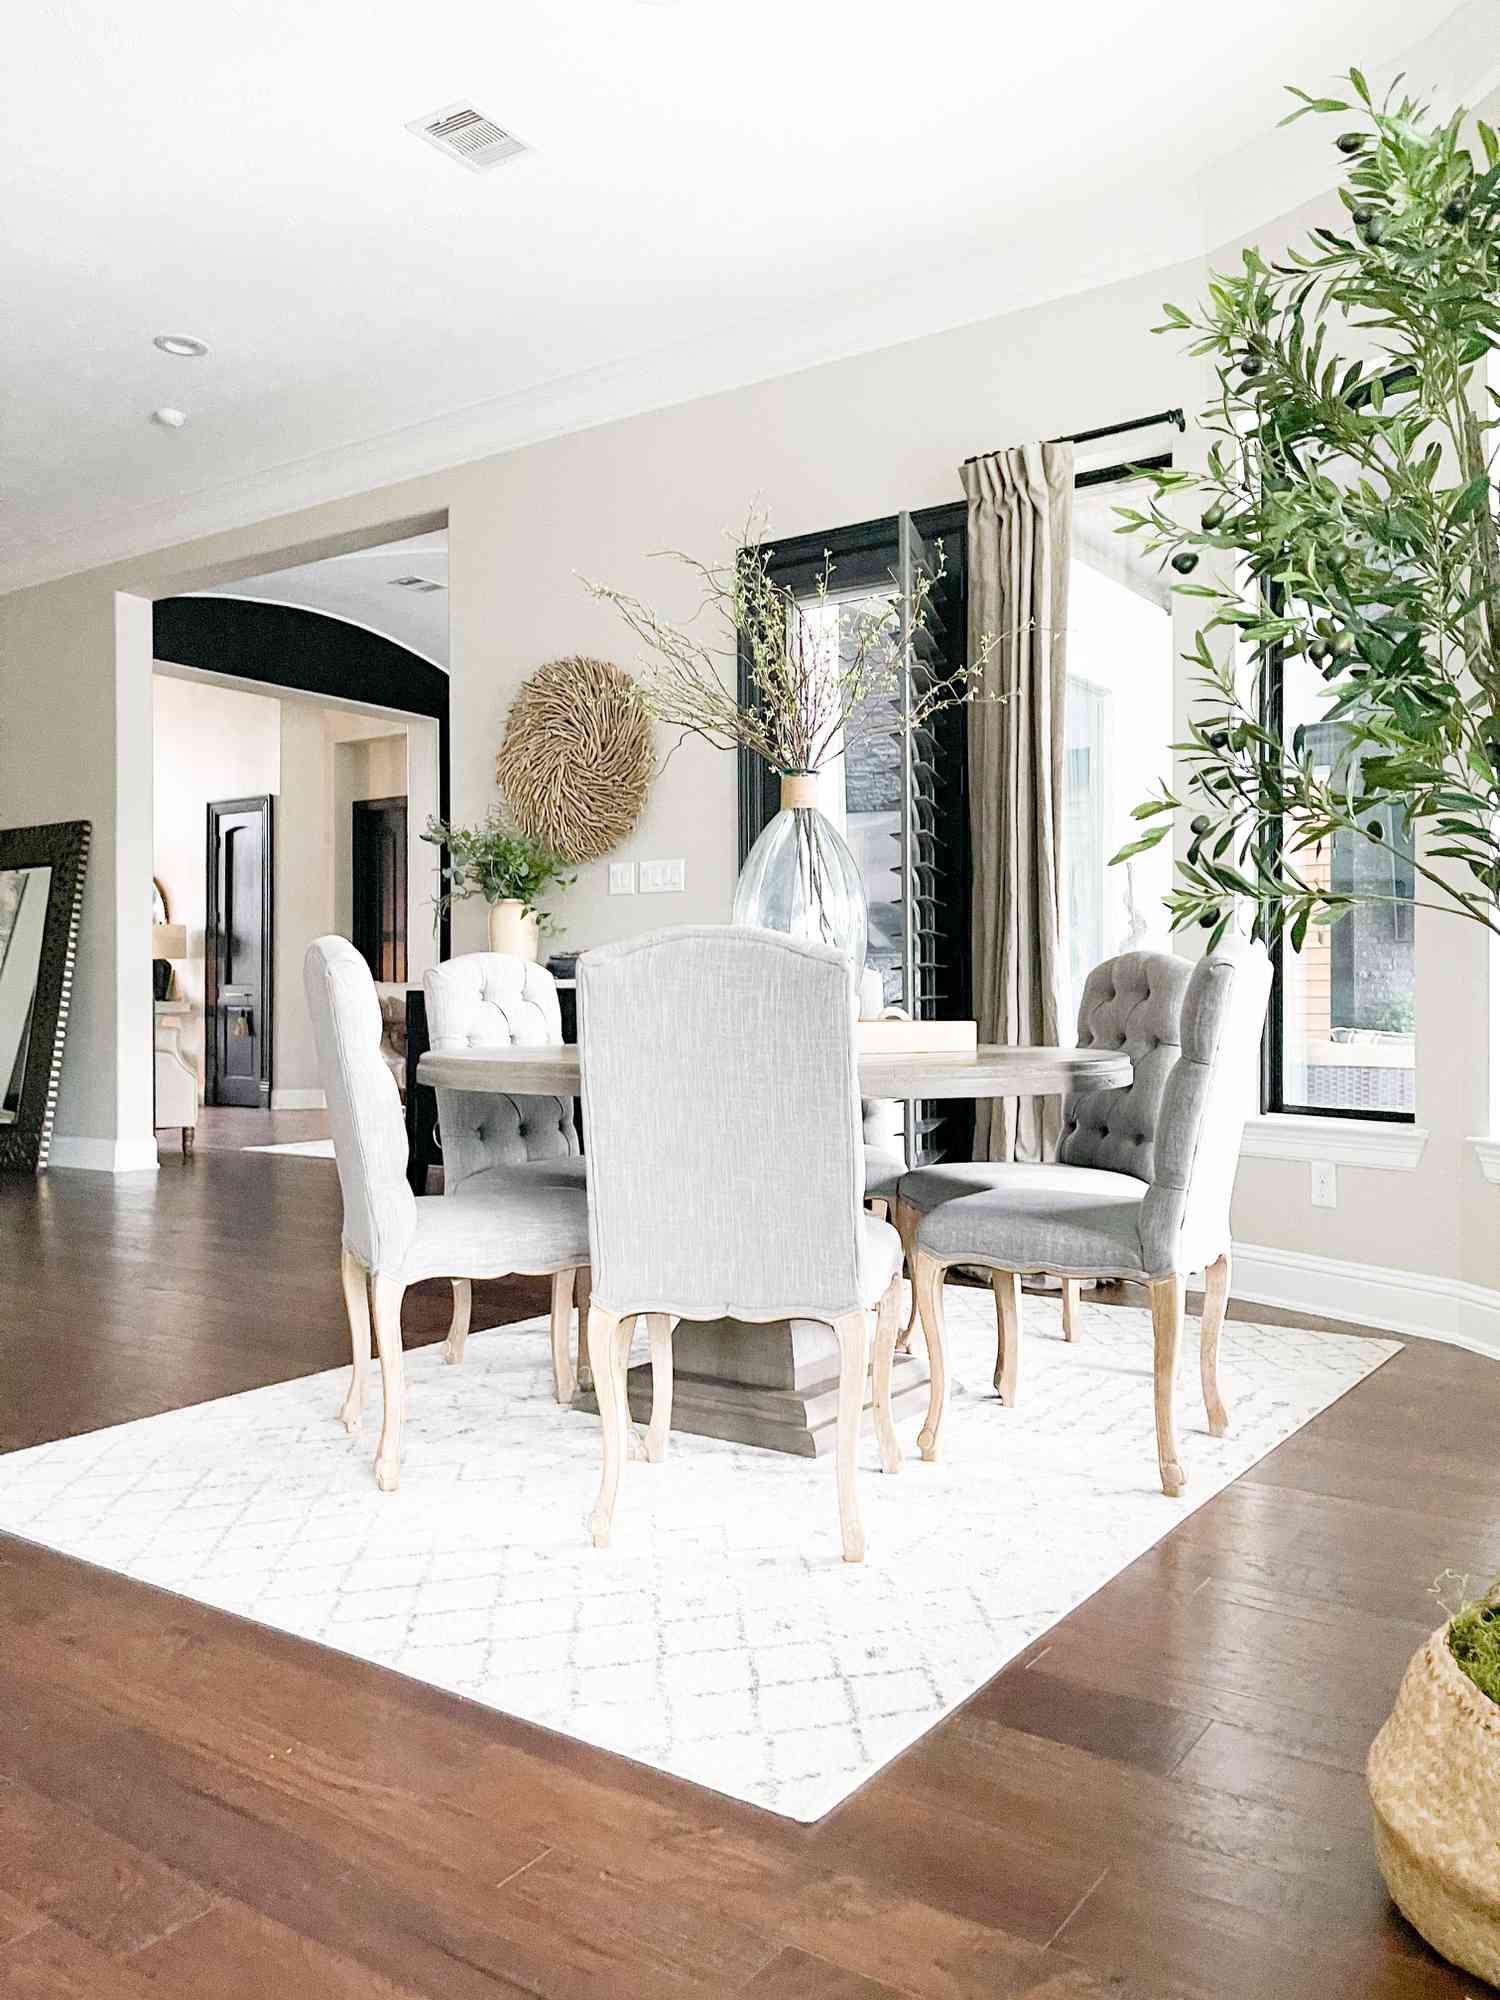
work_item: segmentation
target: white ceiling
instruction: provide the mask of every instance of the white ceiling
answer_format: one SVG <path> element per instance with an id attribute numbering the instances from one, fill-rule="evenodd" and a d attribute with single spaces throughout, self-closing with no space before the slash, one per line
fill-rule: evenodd
<path id="1" fill-rule="evenodd" d="M 446 529 L 254 577 L 198 594 L 272 601 L 322 612 L 385 635 L 447 670 L 449 663 L 448 533 Z M 429 594 L 398 586 L 394 579 L 415 575 L 444 585 L 443 589 Z"/>
<path id="2" fill-rule="evenodd" d="M 0 295 L 6 320 L 0 381 L 0 585 L 66 569 L 319 497 L 534 436 L 995 312 L 1204 248 L 1203 171 L 1273 128 L 1288 77 L 1315 86 L 1355 58 L 1374 72 L 1444 23 L 1451 0 L 1266 0 L 1252 9 L 1184 0 L 1074 0 L 1064 7 L 958 0 L 929 13 L 905 0 L 672 0 L 436 0 L 417 16 L 388 0 L 72 1 L 13 9 L 0 88 Z M 470 173 L 403 129 L 406 122 L 466 96 L 535 149 L 485 176 Z M 1327 161 L 1328 127 L 1309 120 L 1279 140 L 1277 158 Z M 201 335 L 212 354 L 181 362 L 152 349 L 159 331 Z M 161 403 L 188 411 L 179 433 L 147 421 Z"/>

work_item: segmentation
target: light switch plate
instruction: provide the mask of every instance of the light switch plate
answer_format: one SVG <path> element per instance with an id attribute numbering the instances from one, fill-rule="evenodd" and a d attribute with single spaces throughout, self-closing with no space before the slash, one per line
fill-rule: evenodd
<path id="1" fill-rule="evenodd" d="M 1331 1209 L 1337 1207 L 1337 1189 L 1336 1166 L 1333 1162 L 1313 1162 L 1310 1169 L 1311 1181 L 1310 1197 L 1312 1205 Z"/>
<path id="2" fill-rule="evenodd" d="M 611 862 L 609 866 L 608 891 L 610 895 L 636 894 L 636 864 L 632 862 Z"/>
<path id="3" fill-rule="evenodd" d="M 685 887 L 685 862 L 681 859 L 642 861 L 639 866 L 639 887 L 641 893 L 681 893 Z"/>

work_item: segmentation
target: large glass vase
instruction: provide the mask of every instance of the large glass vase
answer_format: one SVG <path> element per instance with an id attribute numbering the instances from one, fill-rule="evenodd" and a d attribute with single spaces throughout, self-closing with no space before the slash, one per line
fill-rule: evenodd
<path id="1" fill-rule="evenodd" d="M 815 804 L 817 778 L 811 774 L 795 774 L 782 778 L 781 809 L 758 837 L 740 873 L 731 914 L 736 924 L 779 931 L 798 938 L 830 944 L 850 957 L 857 977 L 865 965 L 868 918 L 866 894 L 858 865 L 840 833 Z"/>

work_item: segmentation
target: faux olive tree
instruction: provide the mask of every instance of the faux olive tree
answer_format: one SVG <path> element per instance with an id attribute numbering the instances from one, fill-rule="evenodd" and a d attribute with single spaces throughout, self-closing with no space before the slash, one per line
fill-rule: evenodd
<path id="1" fill-rule="evenodd" d="M 1349 71 L 1350 100 L 1307 96 L 1289 116 L 1336 115 L 1345 217 L 1277 260 L 1247 249 L 1241 270 L 1213 277 L 1196 311 L 1168 305 L 1162 331 L 1186 334 L 1192 354 L 1213 356 L 1220 392 L 1201 420 L 1213 437 L 1205 472 L 1159 471 L 1146 507 L 1124 510 L 1121 532 L 1142 535 L 1205 607 L 1191 655 L 1200 697 L 1181 756 L 1187 776 L 1135 810 L 1148 827 L 1116 860 L 1164 839 L 1178 810 L 1190 814 L 1190 838 L 1169 903 L 1174 930 L 1197 922 L 1219 939 L 1238 897 L 1254 902 L 1257 933 L 1302 945 L 1310 923 L 1331 923 L 1367 896 L 1330 883 L 1325 863 L 1335 838 L 1386 845 L 1417 873 L 1418 900 L 1500 929 L 1500 554 L 1491 502 L 1489 443 L 1496 421 L 1484 366 L 1500 339 L 1500 139 L 1460 111 L 1442 123 L 1395 86 L 1377 103 L 1358 70 Z M 1332 761 L 1280 726 L 1268 702 L 1278 657 L 1302 655 L 1322 674 L 1340 753 Z"/>

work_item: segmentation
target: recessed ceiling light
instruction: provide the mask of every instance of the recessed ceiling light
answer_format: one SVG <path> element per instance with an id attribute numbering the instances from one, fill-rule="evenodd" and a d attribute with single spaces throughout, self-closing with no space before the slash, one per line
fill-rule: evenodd
<path id="1" fill-rule="evenodd" d="M 151 421 L 160 426 L 177 431 L 186 425 L 187 419 L 186 413 L 179 409 L 165 406 L 152 411 Z"/>
<path id="2" fill-rule="evenodd" d="M 176 334 L 160 334 L 154 337 L 153 345 L 162 352 L 180 358 L 199 358 L 207 355 L 209 351 L 207 343 L 195 337 Z"/>
<path id="3" fill-rule="evenodd" d="M 393 586 L 425 594 L 443 590 L 447 587 L 439 581 L 415 574 L 410 574 L 393 578 L 389 580 Z"/>

